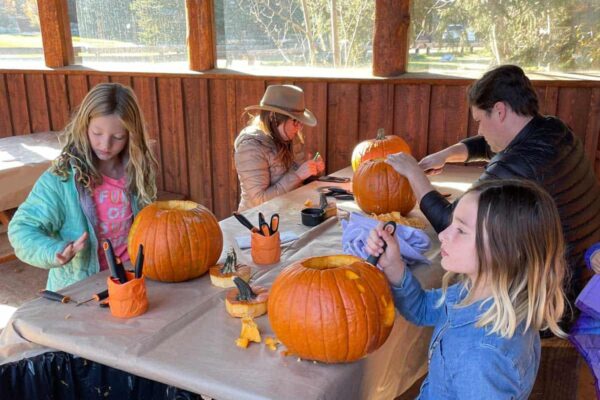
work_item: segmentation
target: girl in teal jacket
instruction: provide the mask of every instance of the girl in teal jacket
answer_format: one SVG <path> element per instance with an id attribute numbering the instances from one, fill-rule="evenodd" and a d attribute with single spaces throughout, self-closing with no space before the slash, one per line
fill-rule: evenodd
<path id="1" fill-rule="evenodd" d="M 133 218 L 141 208 L 154 200 L 157 192 L 155 181 L 157 162 L 150 150 L 141 112 L 134 93 L 130 88 L 116 83 L 104 83 L 96 86 L 87 94 L 79 108 L 61 135 L 61 142 L 65 143 L 60 155 L 49 169 L 39 178 L 25 202 L 18 209 L 9 225 L 8 236 L 18 258 L 31 265 L 50 270 L 46 289 L 57 290 L 83 279 L 99 271 L 98 243 L 101 238 L 109 238 L 119 240 L 126 253 L 126 236 Z M 118 210 L 106 198 L 108 184 L 118 185 L 120 181 L 123 196 L 117 196 Z M 110 220 L 116 213 L 125 217 L 117 224 Z M 111 238 L 109 226 L 117 226 L 117 238 Z"/>

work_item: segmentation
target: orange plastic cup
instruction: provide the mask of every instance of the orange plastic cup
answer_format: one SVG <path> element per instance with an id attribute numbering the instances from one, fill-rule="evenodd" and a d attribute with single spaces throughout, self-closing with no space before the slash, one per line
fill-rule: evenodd
<path id="1" fill-rule="evenodd" d="M 279 262 L 281 254 L 281 244 L 279 231 L 275 232 L 275 234 L 268 236 L 264 236 L 255 231 L 251 232 L 251 255 L 254 263 L 260 265 L 267 265 Z"/>
<path id="2" fill-rule="evenodd" d="M 110 277 L 107 278 L 107 282 L 109 297 L 109 304 L 112 315 L 119 318 L 130 318 L 138 316 L 146 312 L 148 308 L 148 304 L 145 281 L 144 277 L 136 279 L 134 274 L 130 272 L 126 272 L 128 282 L 121 284 L 117 283 Z"/>

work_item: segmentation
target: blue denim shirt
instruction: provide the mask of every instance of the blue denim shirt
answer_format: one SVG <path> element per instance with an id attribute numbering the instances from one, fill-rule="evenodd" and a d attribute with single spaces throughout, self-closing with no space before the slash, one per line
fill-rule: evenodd
<path id="1" fill-rule="evenodd" d="M 429 346 L 429 372 L 421 388 L 419 399 L 458 399 L 462 400 L 477 399 L 527 399 L 532 389 L 539 365 L 541 345 L 538 331 L 531 329 L 523 332 L 523 323 L 511 338 L 503 338 L 497 334 L 489 334 L 489 329 L 476 327 L 477 320 L 491 305 L 491 301 L 480 301 L 465 307 L 454 306 L 468 295 L 459 283 L 448 288 L 445 301 L 441 306 L 435 307 L 441 295 L 441 289 L 424 291 L 407 267 L 402 284 L 398 287 L 392 287 L 396 307 L 406 319 L 417 325 L 434 327 L 433 335 Z"/>

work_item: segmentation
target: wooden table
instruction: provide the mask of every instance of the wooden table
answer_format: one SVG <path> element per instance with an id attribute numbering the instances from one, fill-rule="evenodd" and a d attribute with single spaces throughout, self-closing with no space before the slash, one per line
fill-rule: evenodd
<path id="1" fill-rule="evenodd" d="M 398 315 L 389 339 L 379 350 L 354 363 L 329 365 L 285 357 L 261 344 L 252 344 L 246 349 L 237 348 L 233 342 L 239 336 L 240 321 L 226 315 L 224 304 L 224 290 L 211 286 L 207 275 L 194 280 L 175 284 L 147 281 L 150 308 L 146 314 L 130 320 L 120 320 L 112 317 L 108 311 L 90 303 L 77 307 L 72 304 L 61 304 L 40 299 L 27 303 L 18 309 L 0 337 L 0 364 L 57 349 L 143 377 L 222 400 L 239 399 L 301 398 L 306 399 L 391 399 L 403 392 L 425 373 L 427 368 L 426 356 L 431 329 L 413 326 Z M 239 250 L 235 237 L 249 234 L 234 218 L 228 218 L 220 222 L 224 235 L 223 258 L 230 246 L 236 248 L 239 262 L 252 265 L 257 285 L 269 286 L 284 266 L 308 256 L 341 253 L 341 226 L 336 218 L 331 218 L 317 227 L 309 228 L 300 224 L 300 211 L 306 199 L 318 200 L 317 188 L 331 183 L 314 182 L 244 213 L 251 221 L 256 221 L 258 210 L 268 216 L 276 210 L 281 214 L 280 232 L 291 231 L 299 235 L 299 239 L 284 247 L 280 263 L 267 267 L 253 266 L 249 250 Z M 439 286 L 443 272 L 439 264 L 439 245 L 430 227 L 428 232 L 433 241 L 432 249 L 426 254 L 433 264 L 415 266 L 412 271 L 424 287 Z M 106 287 L 106 273 L 100 273 L 61 291 L 77 301 L 86 298 Z M 474 180 L 481 170 L 464 168 L 449 168 L 446 174 L 434 178 L 439 184 L 450 183 L 457 185 Z M 267 315 L 256 319 L 263 337 L 273 335 Z M 338 208 L 350 211 L 356 208 L 353 201 L 338 201 Z M 450 185 L 441 188 L 456 195 L 462 191 Z M 335 175 L 351 175 L 349 167 Z M 417 210 L 413 216 L 422 215 Z"/>

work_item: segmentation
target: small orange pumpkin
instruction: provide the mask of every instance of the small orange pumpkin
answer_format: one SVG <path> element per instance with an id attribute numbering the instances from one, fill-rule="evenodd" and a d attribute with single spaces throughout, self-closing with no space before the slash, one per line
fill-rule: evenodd
<path id="1" fill-rule="evenodd" d="M 380 128 L 377 132 L 376 138 L 363 141 L 356 146 L 353 151 L 351 161 L 353 171 L 356 171 L 359 165 L 363 162 L 372 159 L 381 158 L 385 158 L 388 154 L 392 154 L 400 152 L 411 154 L 410 146 L 400 137 L 395 135 L 385 135 L 384 129 Z"/>
<path id="2" fill-rule="evenodd" d="M 151 279 L 167 282 L 179 282 L 195 278 L 207 272 L 209 266 L 215 265 L 219 258 L 223 247 L 223 236 L 216 217 L 206 208 L 192 201 L 177 201 L 155 202 L 142 209 L 133 222 L 128 238 L 128 252 L 134 265 L 138 247 L 140 243 L 144 245 L 144 265 L 143 274 Z"/>
<path id="3" fill-rule="evenodd" d="M 289 353 L 302 358 L 328 363 L 351 362 L 359 359 L 383 345 L 390 333 L 395 319 L 395 309 L 387 279 L 381 271 L 357 257 L 348 255 L 334 255 L 304 259 L 286 267 L 275 280 L 270 291 L 268 306 L 268 314 L 271 326 L 278 339 L 287 347 Z"/>
<path id="4" fill-rule="evenodd" d="M 367 214 L 376 214 L 389 213 L 395 211 L 399 211 L 403 216 L 412 210 L 416 203 L 415 197 L 409 182 L 405 177 L 397 172 L 389 165 L 385 163 L 384 159 L 373 159 L 362 163 L 354 173 L 352 181 L 352 186 L 355 199 L 360 208 Z"/>

